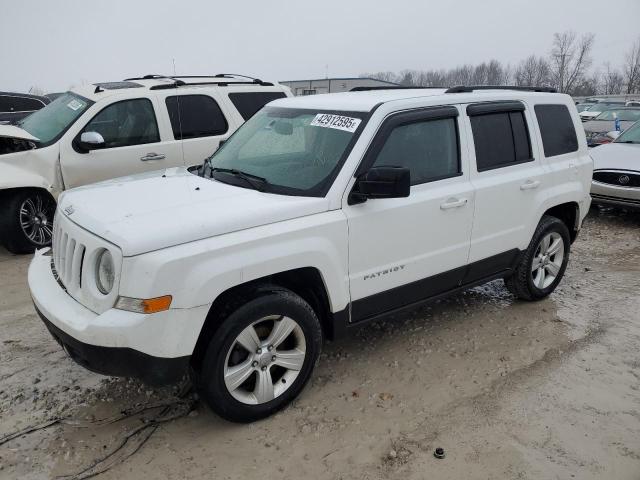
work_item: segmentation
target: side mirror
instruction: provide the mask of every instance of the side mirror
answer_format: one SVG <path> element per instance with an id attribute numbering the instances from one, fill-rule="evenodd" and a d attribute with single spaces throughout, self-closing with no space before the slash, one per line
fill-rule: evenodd
<path id="1" fill-rule="evenodd" d="M 368 199 L 395 198 L 401 198 L 408 197 L 410 193 L 410 170 L 404 167 L 386 166 L 372 168 L 367 172 L 358 177 L 349 198 L 349 204 L 353 204 L 362 203 Z"/>
<path id="2" fill-rule="evenodd" d="M 102 135 L 97 132 L 92 131 L 90 132 L 83 132 L 80 137 L 78 144 L 81 149 L 86 152 L 97 149 L 103 148 L 105 145 L 105 141 Z"/>
<path id="3" fill-rule="evenodd" d="M 614 131 L 616 130 L 606 133 L 606 136 L 614 140 L 618 138 L 621 134 L 623 132 L 619 131 Z"/>

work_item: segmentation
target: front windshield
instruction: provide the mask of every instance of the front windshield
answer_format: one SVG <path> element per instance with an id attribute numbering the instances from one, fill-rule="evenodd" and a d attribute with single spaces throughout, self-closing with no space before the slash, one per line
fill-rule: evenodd
<path id="1" fill-rule="evenodd" d="M 622 133 L 615 141 L 617 143 L 627 143 L 640 144 L 640 121 L 634 124 Z"/>
<path id="2" fill-rule="evenodd" d="M 620 109 L 611 109 L 603 112 L 594 119 L 597 120 L 613 121 L 617 118 L 621 121 L 635 121 L 640 120 L 640 109 L 635 110 L 635 109 L 622 110 Z"/>
<path id="3" fill-rule="evenodd" d="M 602 112 L 612 108 L 618 107 L 621 105 L 609 104 L 602 103 L 598 103 L 589 107 L 587 111 L 590 111 L 595 113 L 598 112 Z"/>
<path id="4" fill-rule="evenodd" d="M 576 107 L 579 113 L 580 112 L 586 111 L 594 105 L 591 104 L 577 104 Z"/>
<path id="5" fill-rule="evenodd" d="M 56 98 L 53 102 L 52 102 L 41 109 L 29 115 L 19 122 L 18 126 L 39 139 L 39 143 L 45 145 L 49 144 L 57 140 L 84 112 L 93 102 L 85 98 L 70 92 L 68 92 Z"/>
<path id="6" fill-rule="evenodd" d="M 356 135 L 363 127 L 365 114 L 361 112 L 320 112 L 316 110 L 309 110 L 267 107 L 250 119 L 207 161 L 204 175 L 239 186 L 247 186 L 245 182 L 232 179 L 230 175 L 240 173 L 262 178 L 264 191 L 284 194 L 314 196 L 323 196 L 330 186 Z"/>

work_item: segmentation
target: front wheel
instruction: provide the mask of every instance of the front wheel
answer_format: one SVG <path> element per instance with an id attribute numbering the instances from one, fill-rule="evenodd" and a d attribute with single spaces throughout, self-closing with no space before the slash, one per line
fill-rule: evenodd
<path id="1" fill-rule="evenodd" d="M 56 204 L 48 192 L 32 189 L 7 193 L 4 197 L 4 207 L 0 215 L 0 230 L 2 234 L 2 242 L 9 251 L 16 254 L 31 253 L 36 249 L 45 247 L 51 244 L 53 232 L 53 220 Z"/>
<path id="2" fill-rule="evenodd" d="M 569 232 L 565 224 L 557 218 L 550 216 L 544 216 L 538 226 L 527 249 L 524 253 L 513 275 L 505 279 L 505 283 L 508 289 L 518 298 L 531 301 L 541 299 L 552 293 L 562 279 L 567 266 L 570 250 L 570 241 Z"/>
<path id="3" fill-rule="evenodd" d="M 214 334 L 207 349 L 200 371 L 196 375 L 196 383 L 201 395 L 211 409 L 225 419 L 236 422 L 249 422 L 264 418 L 283 408 L 299 394 L 309 379 L 320 353 L 322 340 L 320 324 L 314 311 L 304 300 L 289 290 L 278 287 L 271 287 L 256 293 L 254 298 L 238 302 L 240 306 L 223 309 L 231 312 Z"/>

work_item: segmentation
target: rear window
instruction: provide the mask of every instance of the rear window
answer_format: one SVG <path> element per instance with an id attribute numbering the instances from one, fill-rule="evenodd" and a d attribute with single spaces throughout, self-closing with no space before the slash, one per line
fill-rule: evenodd
<path id="1" fill-rule="evenodd" d="M 0 111 L 5 112 L 28 112 L 38 110 L 45 106 L 44 102 L 39 100 L 26 97 L 12 96 L 0 96 Z"/>
<path id="2" fill-rule="evenodd" d="M 510 166 L 532 160 L 530 141 L 525 119 L 522 111 L 510 111 L 475 115 L 470 118 L 471 122 L 475 146 L 477 167 L 478 171 L 483 171 Z"/>
<path id="3" fill-rule="evenodd" d="M 268 103 L 276 99 L 287 97 L 283 92 L 239 92 L 237 93 L 230 93 L 229 97 L 232 102 L 245 121 L 250 118 Z"/>
<path id="4" fill-rule="evenodd" d="M 172 127 L 174 138 L 178 140 L 226 134 L 228 128 L 228 124 L 218 104 L 213 98 L 206 95 L 183 95 L 181 96 L 171 96 L 166 98 L 166 103 Z"/>
<path id="5" fill-rule="evenodd" d="M 565 105 L 535 105 L 535 111 L 541 134 L 545 156 L 550 157 L 573 152 L 578 150 L 578 142 L 573 122 L 568 109 Z"/>

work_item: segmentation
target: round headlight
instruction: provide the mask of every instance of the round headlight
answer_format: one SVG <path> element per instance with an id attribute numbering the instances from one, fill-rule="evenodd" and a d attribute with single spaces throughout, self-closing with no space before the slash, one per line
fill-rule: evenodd
<path id="1" fill-rule="evenodd" d="M 96 283 L 98 289 L 102 294 L 106 295 L 110 293 L 114 285 L 115 273 L 113 260 L 112 256 L 108 250 L 104 250 L 97 256 Z"/>

